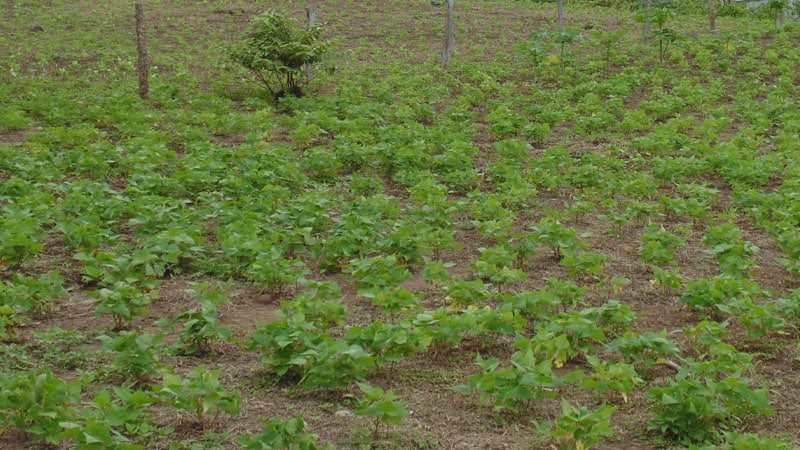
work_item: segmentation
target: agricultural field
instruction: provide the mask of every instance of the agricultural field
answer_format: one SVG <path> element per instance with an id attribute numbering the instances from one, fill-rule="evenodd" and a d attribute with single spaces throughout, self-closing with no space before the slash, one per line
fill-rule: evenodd
<path id="1" fill-rule="evenodd" d="M 271 9 L 305 26 L 305 2 L 283 0 L 153 0 L 144 2 L 149 60 L 149 99 L 139 99 L 133 3 L 119 0 L 16 0 L 0 6 L 0 238 L 0 449 L 589 449 L 791 449 L 800 443 L 800 24 L 721 4 L 714 33 L 704 8 L 655 9 L 648 34 L 631 8 L 567 2 L 564 29 L 557 28 L 555 2 L 456 0 L 456 44 L 450 69 L 440 67 L 446 8 L 428 0 L 316 1 L 316 20 L 330 49 L 303 95 L 274 98 L 229 56 L 252 19 Z"/>

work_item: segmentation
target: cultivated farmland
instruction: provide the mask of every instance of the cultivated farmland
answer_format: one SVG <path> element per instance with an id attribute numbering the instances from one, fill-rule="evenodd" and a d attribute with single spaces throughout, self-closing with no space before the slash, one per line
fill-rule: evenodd
<path id="1" fill-rule="evenodd" d="M 440 67 L 446 8 L 434 1 L 316 1 L 316 21 L 331 47 L 303 96 L 272 97 L 228 56 L 253 18 L 271 9 L 305 26 L 305 3 L 293 1 L 156 0 L 143 2 L 149 65 L 149 98 L 139 98 L 134 10 L 130 1 L 6 1 L 0 36 L 0 448 L 163 449 L 241 448 L 446 449 L 636 449 L 681 448 L 782 449 L 800 445 L 800 88 L 800 23 L 789 20 L 777 27 L 772 15 L 720 4 L 714 33 L 708 30 L 707 2 L 674 1 L 677 11 L 655 8 L 646 34 L 635 10 L 573 2 L 566 4 L 564 29 L 556 27 L 556 3 L 456 0 L 456 44 L 449 70 Z"/>

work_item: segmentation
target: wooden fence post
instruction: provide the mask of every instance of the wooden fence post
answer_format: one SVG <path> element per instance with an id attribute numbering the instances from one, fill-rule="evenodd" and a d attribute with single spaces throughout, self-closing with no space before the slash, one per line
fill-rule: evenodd
<path id="1" fill-rule="evenodd" d="M 708 0 L 710 1 L 709 6 L 709 21 L 710 31 L 712 32 L 716 31 L 716 0 Z"/>
<path id="2" fill-rule="evenodd" d="M 453 20 L 453 6 L 454 0 L 446 0 L 445 3 L 446 12 L 445 17 L 446 17 L 445 34 L 442 55 L 442 66 L 444 70 L 450 69 L 451 57 L 455 39 L 455 32 Z"/>
<path id="3" fill-rule="evenodd" d="M 145 26 L 143 8 L 142 3 L 135 3 L 136 30 L 137 52 L 138 56 L 137 67 L 139 82 L 139 97 L 142 99 L 147 99 L 149 94 L 149 66 L 147 60 L 147 52 L 145 38 Z"/>
<path id="4" fill-rule="evenodd" d="M 306 12 L 309 30 L 314 27 L 316 20 L 316 8 L 313 4 L 306 7 Z M 313 66 L 310 64 L 306 64 L 305 69 L 307 80 L 310 84 L 314 76 L 313 71 Z"/>
<path id="5" fill-rule="evenodd" d="M 558 0 L 557 3 L 557 25 L 559 29 L 563 29 L 564 27 L 564 0 Z"/>

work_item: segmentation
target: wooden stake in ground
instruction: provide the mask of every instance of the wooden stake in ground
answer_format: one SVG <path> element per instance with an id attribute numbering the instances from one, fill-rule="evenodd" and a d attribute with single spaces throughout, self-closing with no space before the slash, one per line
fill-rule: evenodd
<path id="1" fill-rule="evenodd" d="M 315 5 L 310 5 L 306 7 L 306 12 L 309 30 L 314 27 L 316 19 L 316 9 Z M 311 83 L 313 76 L 313 66 L 310 64 L 306 64 L 305 69 L 307 80 L 307 82 Z"/>
<path id="2" fill-rule="evenodd" d="M 10 19 L 14 17 L 14 8 L 15 10 L 14 0 L 6 0 L 7 17 Z"/>
<path id="3" fill-rule="evenodd" d="M 149 68 L 147 60 L 147 54 L 145 38 L 145 26 L 143 8 L 141 3 L 135 3 L 136 32 L 137 49 L 138 57 L 137 66 L 139 81 L 139 95 L 141 99 L 147 99 L 149 92 Z"/>
<path id="4" fill-rule="evenodd" d="M 644 16 L 642 32 L 644 42 L 647 41 L 650 33 L 650 18 L 649 16 L 651 8 L 651 0 L 645 0 L 644 7 Z"/>
<path id="5" fill-rule="evenodd" d="M 455 33 L 453 19 L 453 6 L 454 0 L 446 0 L 445 3 L 446 14 L 445 15 L 446 19 L 445 34 L 442 55 L 442 66 L 444 70 L 450 69 L 451 57 L 455 39 Z"/>
<path id="6" fill-rule="evenodd" d="M 564 27 L 564 0 L 558 0 L 557 3 L 557 25 L 559 29 L 563 29 Z"/>
<path id="7" fill-rule="evenodd" d="M 716 31 L 716 0 L 709 0 L 709 10 L 710 8 L 709 21 L 710 31 L 712 32 Z"/>

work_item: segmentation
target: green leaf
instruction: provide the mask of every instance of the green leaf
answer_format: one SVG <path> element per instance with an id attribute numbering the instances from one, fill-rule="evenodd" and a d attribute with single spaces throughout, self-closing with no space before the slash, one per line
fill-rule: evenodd
<path id="1" fill-rule="evenodd" d="M 661 395 L 661 404 L 666 405 L 678 404 L 681 402 L 679 401 L 673 397 L 665 393 Z"/>
<path id="2" fill-rule="evenodd" d="M 85 443 L 88 444 L 106 444 L 109 443 L 105 440 L 101 438 L 96 437 L 88 433 L 84 432 L 83 434 Z"/>

